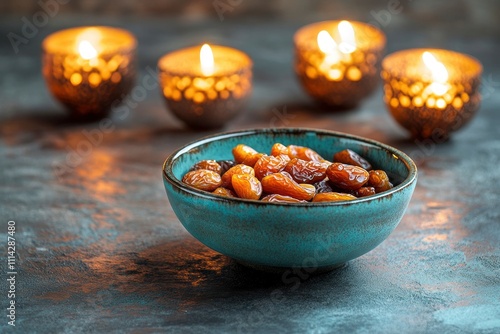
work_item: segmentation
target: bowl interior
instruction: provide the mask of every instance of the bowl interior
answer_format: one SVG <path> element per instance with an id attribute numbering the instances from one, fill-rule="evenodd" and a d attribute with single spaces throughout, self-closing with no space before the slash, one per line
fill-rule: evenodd
<path id="1" fill-rule="evenodd" d="M 375 169 L 382 169 L 387 172 L 394 186 L 409 183 L 412 175 L 416 173 L 416 169 L 410 159 L 403 153 L 386 145 L 366 139 L 341 133 L 307 129 L 259 129 L 228 133 L 205 138 L 187 145 L 170 156 L 165 163 L 165 174 L 175 177 L 171 181 L 182 184 L 181 180 L 183 176 L 196 162 L 206 159 L 220 160 L 233 159 L 231 149 L 241 143 L 250 146 L 260 152 L 270 154 L 271 146 L 277 142 L 287 145 L 297 145 L 309 147 L 317 152 L 326 159 L 332 161 L 334 153 L 348 148 L 356 152 L 369 161 Z"/>

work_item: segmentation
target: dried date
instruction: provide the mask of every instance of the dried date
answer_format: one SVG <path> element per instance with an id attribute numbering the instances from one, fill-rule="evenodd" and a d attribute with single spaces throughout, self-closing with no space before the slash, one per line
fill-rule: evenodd
<path id="1" fill-rule="evenodd" d="M 391 189 L 393 186 L 388 177 L 385 171 L 381 170 L 373 170 L 369 172 L 369 178 L 368 185 L 374 187 L 376 192 L 377 193 L 378 193 Z"/>
<path id="2" fill-rule="evenodd" d="M 239 164 L 243 163 L 243 162 L 247 156 L 252 154 L 257 154 L 258 152 L 254 149 L 249 146 L 242 144 L 238 144 L 237 146 L 233 148 L 232 152 L 236 162 Z"/>
<path id="3" fill-rule="evenodd" d="M 228 197 L 237 197 L 235 193 L 231 190 L 223 187 L 219 187 L 212 192 L 212 193 L 218 195 Z"/>
<path id="4" fill-rule="evenodd" d="M 202 169 L 191 171 L 185 174 L 182 180 L 182 182 L 191 186 L 197 189 L 211 192 L 220 187 L 222 183 L 220 175 L 214 171 Z"/>
<path id="5" fill-rule="evenodd" d="M 333 161 L 356 166 L 360 167 L 368 171 L 370 171 L 372 168 L 371 164 L 357 153 L 349 149 L 346 149 L 339 152 L 335 153 L 333 157 Z"/>
<path id="6" fill-rule="evenodd" d="M 192 168 L 192 170 L 195 170 L 204 169 L 213 171 L 221 175 L 222 171 L 222 167 L 221 166 L 217 161 L 213 160 L 204 160 L 197 162 Z"/>
<path id="7" fill-rule="evenodd" d="M 353 195 L 354 195 L 357 197 L 365 197 L 373 195 L 377 194 L 376 193 L 375 187 L 365 186 L 353 191 Z"/>
<path id="8" fill-rule="evenodd" d="M 254 153 L 256 154 L 251 154 L 247 155 L 243 161 L 241 163 L 251 167 L 254 167 L 256 163 L 261 157 L 266 156 L 265 154 L 261 153 Z"/>
<path id="9" fill-rule="evenodd" d="M 327 178 L 323 180 L 314 184 L 314 185 L 316 189 L 316 193 L 334 192 L 332 191 L 334 191 Z"/>
<path id="10" fill-rule="evenodd" d="M 230 189 L 232 189 L 232 176 L 236 174 L 248 174 L 255 175 L 254 169 L 252 167 L 242 164 L 238 164 L 231 168 L 225 173 L 223 174 L 221 179 L 222 181 L 222 187 Z"/>
<path id="11" fill-rule="evenodd" d="M 369 173 L 361 167 L 349 165 L 341 163 L 332 163 L 327 169 L 326 173 L 330 181 L 334 186 L 344 190 L 350 191 L 358 189 L 368 182 Z"/>
<path id="12" fill-rule="evenodd" d="M 255 163 L 254 168 L 255 172 L 255 176 L 260 180 L 267 175 L 274 173 L 282 171 L 290 160 L 290 158 L 286 155 L 279 155 L 277 156 L 263 156 Z"/>
<path id="13" fill-rule="evenodd" d="M 327 166 L 323 163 L 314 161 L 308 161 L 296 158 L 289 161 L 284 170 L 289 173 L 294 180 L 298 183 L 304 183 L 313 184 L 322 180 L 325 178 Z"/>
<path id="14" fill-rule="evenodd" d="M 286 172 L 282 172 L 266 175 L 261 181 L 263 189 L 266 193 L 273 194 L 278 194 L 292 197 L 301 200 L 311 200 L 315 194 L 315 189 L 312 185 L 312 189 L 308 187 L 303 187 L 293 180 Z"/>
<path id="15" fill-rule="evenodd" d="M 221 173 L 219 174 L 223 175 L 228 170 L 238 164 L 233 160 L 218 160 L 217 162 L 221 167 Z"/>
<path id="16" fill-rule="evenodd" d="M 233 174 L 232 177 L 232 186 L 237 195 L 241 198 L 248 199 L 258 200 L 262 193 L 262 187 L 261 183 L 254 175 L 248 174 Z"/>
<path id="17" fill-rule="evenodd" d="M 324 162 L 328 162 L 326 160 L 313 150 L 307 147 L 295 145 L 289 145 L 288 147 L 280 143 L 275 143 L 271 150 L 271 155 L 275 156 L 280 155 L 288 155 L 290 159 L 298 158 L 304 160 L 309 161 Z"/>
<path id="18" fill-rule="evenodd" d="M 350 194 L 345 193 L 333 192 L 326 192 L 324 193 L 319 193 L 314 196 L 313 201 L 314 202 L 329 202 L 344 201 L 348 201 L 357 199 L 358 198 Z"/>
<path id="19" fill-rule="evenodd" d="M 276 194 L 272 194 L 266 196 L 262 198 L 262 201 L 268 202 L 281 203 L 307 203 L 307 201 L 305 200 L 301 200 L 288 196 Z"/>

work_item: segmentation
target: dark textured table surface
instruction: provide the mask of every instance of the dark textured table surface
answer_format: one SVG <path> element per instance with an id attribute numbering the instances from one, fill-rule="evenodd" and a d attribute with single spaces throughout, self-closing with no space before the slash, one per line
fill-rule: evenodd
<path id="1" fill-rule="evenodd" d="M 10 31 L 20 31 L 20 20 L 4 18 L 0 22 L 0 203 L 2 253 L 6 254 L 7 221 L 16 221 L 17 260 L 16 329 L 23 333 L 125 332 L 136 333 L 308 332 L 313 333 L 500 333 L 500 130 L 500 77 L 498 31 L 465 26 L 396 20 L 384 29 L 388 36 L 388 52 L 411 47 L 443 47 L 467 53 L 479 58 L 484 66 L 483 106 L 471 124 L 447 142 L 438 145 L 410 140 L 385 111 L 380 89 L 353 111 L 329 113 L 314 105 L 298 86 L 291 69 L 292 35 L 302 24 L 270 21 L 183 22 L 172 20 L 117 21 L 68 17 L 52 21 L 15 54 L 5 36 Z M 343 131 L 378 140 L 405 151 L 415 159 L 419 168 L 419 182 L 405 216 L 391 236 L 375 250 L 351 262 L 343 269 L 311 277 L 297 273 L 296 280 L 284 282 L 282 278 L 246 269 L 199 243 L 180 224 L 169 205 L 161 180 L 161 165 L 165 157 L 177 147 L 212 132 L 197 132 L 186 129 L 166 111 L 158 90 L 153 90 L 125 117 L 111 116 L 113 129 L 96 142 L 88 154 L 74 156 L 75 149 L 98 123 L 80 124 L 68 121 L 62 108 L 50 98 L 40 73 L 40 42 L 48 33 L 65 27 L 91 23 L 124 25 L 138 36 L 140 80 L 165 52 L 204 41 L 230 45 L 248 52 L 255 62 L 254 95 L 246 113 L 229 124 L 226 129 L 278 126 L 301 126 Z M 0 332 L 11 330 L 5 317 L 7 304 L 6 262 L 2 255 L 1 314 Z M 53 166 L 71 165 L 63 172 Z"/>

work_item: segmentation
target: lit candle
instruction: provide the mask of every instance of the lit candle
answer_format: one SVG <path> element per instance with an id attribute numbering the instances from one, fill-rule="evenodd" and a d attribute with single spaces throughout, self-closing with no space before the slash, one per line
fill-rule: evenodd
<path id="1" fill-rule="evenodd" d="M 134 65 L 136 42 L 135 37 L 125 30 L 107 27 L 83 27 L 63 30 L 50 35 L 43 41 L 43 73 L 49 89 L 54 96 L 61 102 L 66 105 L 74 116 L 82 118 L 97 118 L 106 115 L 109 111 L 112 105 L 129 92 L 133 85 L 135 77 L 135 69 Z"/>
<path id="2" fill-rule="evenodd" d="M 353 106 L 373 91 L 377 84 L 381 57 L 385 46 L 385 35 L 375 27 L 359 22 L 350 22 L 345 21 L 328 21 L 312 24 L 304 27 L 297 31 L 294 38 L 295 44 L 295 70 L 304 89 L 313 97 L 320 101 L 333 106 Z"/>
<path id="3" fill-rule="evenodd" d="M 479 86 L 482 67 L 479 61 L 469 56 L 451 51 L 435 49 L 431 50 L 417 49 L 412 49 L 394 53 L 386 57 L 383 62 L 382 76 L 385 82 L 384 89 L 384 98 L 389 110 L 398 123 L 410 131 L 413 136 L 419 138 L 433 138 L 440 140 L 448 137 L 451 132 L 457 130 L 470 121 L 478 109 L 480 102 Z"/>
<path id="4" fill-rule="evenodd" d="M 226 122 L 235 117 L 243 108 L 250 95 L 252 86 L 252 63 L 249 57 L 241 51 L 232 48 L 220 46 L 211 46 L 205 44 L 201 47 L 191 47 L 172 52 L 162 57 L 158 63 L 162 92 L 168 107 L 180 120 L 195 128 L 215 128 L 223 126 Z"/>

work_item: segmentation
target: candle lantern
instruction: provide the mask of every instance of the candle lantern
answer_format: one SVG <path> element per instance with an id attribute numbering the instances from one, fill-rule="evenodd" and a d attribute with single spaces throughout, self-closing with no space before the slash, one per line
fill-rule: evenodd
<path id="1" fill-rule="evenodd" d="M 68 107 L 73 116 L 86 119 L 103 117 L 108 113 L 113 103 L 117 102 L 132 89 L 135 77 L 135 58 L 136 40 L 132 34 L 125 30 L 108 27 L 100 26 L 96 27 L 82 27 L 63 30 L 49 35 L 43 42 L 43 74 L 49 89 L 55 98 Z"/>
<path id="2" fill-rule="evenodd" d="M 384 99 L 388 109 L 397 122 L 409 131 L 415 138 L 433 138 L 438 139 L 447 138 L 450 133 L 457 130 L 469 122 L 477 111 L 480 104 L 480 95 L 479 90 L 482 67 L 479 61 L 469 56 L 451 51 L 436 49 L 411 49 L 394 53 L 386 57 L 383 61 L 383 70 L 381 74 L 385 82 L 384 87 Z"/>
<path id="3" fill-rule="evenodd" d="M 359 22 L 337 21 L 325 21 L 305 26 L 297 31 L 294 37 L 295 49 L 295 70 L 304 89 L 315 99 L 332 106 L 350 107 L 356 105 L 359 101 L 373 92 L 379 80 L 380 63 L 385 48 L 386 38 L 382 31 L 370 25 Z"/>
<path id="4" fill-rule="evenodd" d="M 215 128 L 223 126 L 226 122 L 235 117 L 243 108 L 251 93 L 252 85 L 252 61 L 245 53 L 232 48 L 220 46 L 210 46 L 206 44 L 201 47 L 192 47 L 179 50 L 163 56 L 158 63 L 161 88 L 168 107 L 178 118 L 190 126 L 196 128 Z"/>

